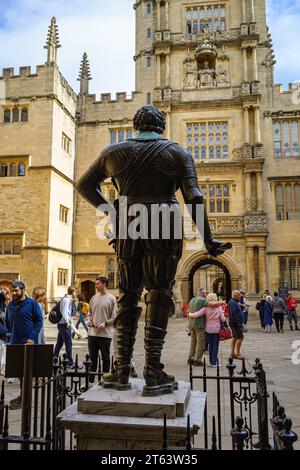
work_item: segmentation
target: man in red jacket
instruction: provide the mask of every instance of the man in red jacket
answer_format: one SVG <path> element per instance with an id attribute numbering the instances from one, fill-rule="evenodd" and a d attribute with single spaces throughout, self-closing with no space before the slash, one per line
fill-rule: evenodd
<path id="1" fill-rule="evenodd" d="M 292 321 L 294 320 L 295 324 L 295 330 L 299 330 L 298 325 L 297 306 L 297 302 L 295 298 L 293 298 L 292 294 L 289 293 L 286 302 L 287 307 L 288 311 L 288 320 L 290 324 L 290 330 L 293 331 Z"/>

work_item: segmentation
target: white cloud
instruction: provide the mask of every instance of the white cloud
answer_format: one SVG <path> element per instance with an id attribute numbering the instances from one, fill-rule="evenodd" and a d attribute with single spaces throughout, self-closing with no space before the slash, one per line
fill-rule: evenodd
<path id="1" fill-rule="evenodd" d="M 135 50 L 135 20 L 132 0 L 0 0 L 0 67 L 32 65 L 34 70 L 36 64 L 44 63 L 46 59 L 46 52 L 43 48 L 46 41 L 48 27 L 52 16 L 57 17 L 62 47 L 58 52 L 58 63 L 63 74 L 77 92 L 78 88 L 77 78 L 83 52 L 87 51 L 90 61 L 92 78 L 90 89 L 92 93 L 123 91 L 131 92 L 134 88 L 134 66 L 133 57 Z M 275 68 L 275 82 L 286 84 L 300 79 L 299 43 L 300 5 L 299 0 L 267 0 L 268 22 L 272 35 L 277 64 Z"/>
<path id="2" fill-rule="evenodd" d="M 104 0 L 71 0 L 45 2 L 44 0 L 16 0 L 12 6 L 4 11 L 5 27 L 0 32 L 0 67 L 18 67 L 24 65 L 34 65 L 44 63 L 46 59 L 46 51 L 42 48 L 45 44 L 49 25 L 52 16 L 56 16 L 59 28 L 60 41 L 62 45 L 58 52 L 58 63 L 62 72 L 74 89 L 78 90 L 77 78 L 79 73 L 79 68 L 83 52 L 88 52 L 93 80 L 89 84 L 92 93 L 123 91 L 129 92 L 134 90 L 134 64 L 133 59 L 135 43 L 135 24 L 134 13 L 131 0 L 115 0 L 111 2 Z M 0 1 L 3 9 L 3 0 Z"/>
<path id="3" fill-rule="evenodd" d="M 275 82 L 287 84 L 296 81 L 300 80 L 299 42 L 300 7 L 300 2 L 297 0 L 267 0 L 267 19 L 272 37 L 277 63 L 275 67 Z"/>

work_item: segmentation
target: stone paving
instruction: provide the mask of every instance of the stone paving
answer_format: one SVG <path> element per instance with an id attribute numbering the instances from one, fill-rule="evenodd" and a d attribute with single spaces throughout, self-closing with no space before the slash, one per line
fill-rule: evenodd
<path id="1" fill-rule="evenodd" d="M 245 355 L 247 368 L 250 370 L 256 358 L 260 358 L 266 372 L 269 392 L 275 391 L 281 403 L 286 408 L 286 413 L 293 421 L 293 430 L 298 433 L 300 440 L 300 366 L 293 365 L 291 358 L 293 351 L 292 346 L 293 342 L 300 339 L 300 331 L 290 331 L 286 321 L 285 334 L 279 334 L 275 331 L 271 334 L 265 334 L 261 328 L 255 310 L 250 315 L 248 327 L 242 351 Z M 177 379 L 189 381 L 189 369 L 187 365 L 187 361 L 189 346 L 189 337 L 186 332 L 187 319 L 172 318 L 169 323 L 168 333 L 163 355 L 163 361 L 167 366 L 167 371 L 175 375 Z M 141 378 L 144 360 L 143 341 L 143 332 L 144 322 L 141 318 L 134 356 L 137 372 Z M 79 361 L 83 361 L 87 352 L 87 342 L 84 331 L 81 326 L 82 339 L 73 341 L 73 353 L 79 355 Z M 220 348 L 219 359 L 221 366 L 221 375 L 227 375 L 226 365 L 228 361 L 230 346 L 230 341 L 221 344 Z M 54 343 L 56 338 L 56 327 L 46 322 L 46 334 L 47 342 Z M 16 397 L 19 391 L 18 384 L 6 385 L 6 398 L 10 399 Z M 222 410 L 227 414 L 229 410 L 229 398 L 228 393 L 222 386 Z M 11 412 L 10 421 L 16 433 L 19 426 L 20 412 Z M 227 416 L 221 434 L 228 434 L 230 423 Z M 209 409 L 208 413 L 209 417 L 216 413 L 215 408 Z M 215 390 L 210 388 L 210 399 L 215 395 Z M 208 369 L 210 375 L 216 374 L 216 369 Z M 195 368 L 195 372 L 202 373 L 202 368 Z M 300 441 L 294 447 L 300 450 Z M 225 449 L 227 440 L 223 438 L 223 442 Z M 224 426 L 228 426 L 227 433 L 225 431 Z M 271 415 L 271 399 L 270 401 L 270 417 Z"/>

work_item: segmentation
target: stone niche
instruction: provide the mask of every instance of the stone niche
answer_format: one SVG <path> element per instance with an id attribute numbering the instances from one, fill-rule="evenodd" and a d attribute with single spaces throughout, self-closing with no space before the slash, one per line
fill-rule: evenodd
<path id="1" fill-rule="evenodd" d="M 93 387 L 79 398 L 77 402 L 66 409 L 57 417 L 59 426 L 76 434 L 77 438 L 77 450 L 161 450 L 163 441 L 164 414 L 166 415 L 169 447 L 181 449 L 185 448 L 187 432 L 187 416 L 190 415 L 191 425 L 191 437 L 196 436 L 202 425 L 206 400 L 206 394 L 199 391 L 191 391 L 190 384 L 183 382 L 178 382 L 178 390 L 173 393 L 155 397 L 142 397 L 142 391 L 145 381 L 138 379 L 132 381 L 132 389 L 127 391 L 120 391 L 102 388 L 99 384 Z"/>
<path id="2" fill-rule="evenodd" d="M 189 49 L 187 57 L 184 61 L 183 66 L 184 69 L 183 74 L 183 89 L 204 89 L 218 87 L 227 87 L 231 86 L 230 81 L 229 58 L 225 55 L 224 48 L 222 54 L 218 56 L 217 48 L 215 44 L 206 38 L 204 38 L 191 56 Z"/>

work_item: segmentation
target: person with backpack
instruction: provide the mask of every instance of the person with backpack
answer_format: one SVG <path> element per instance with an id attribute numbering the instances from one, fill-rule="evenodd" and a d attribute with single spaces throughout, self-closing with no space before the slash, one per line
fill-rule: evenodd
<path id="1" fill-rule="evenodd" d="M 63 345 L 65 345 L 66 352 L 68 363 L 68 367 L 71 368 L 74 366 L 74 363 L 72 355 L 72 329 L 71 331 L 72 313 L 74 296 L 76 295 L 76 287 L 70 286 L 67 291 L 67 293 L 63 299 L 56 305 L 56 314 L 58 322 L 57 325 L 58 333 L 56 345 L 54 351 L 54 357 L 58 358 Z"/>
<path id="2" fill-rule="evenodd" d="M 81 323 L 82 324 L 87 334 L 88 332 L 88 327 L 86 322 L 86 318 L 89 312 L 89 305 L 85 300 L 84 296 L 82 294 L 78 294 L 77 299 L 78 299 L 78 303 L 77 310 L 79 314 L 79 318 L 76 324 L 75 329 L 76 327 L 77 331 Z M 87 340 L 88 338 L 88 334 L 86 338 Z"/>

